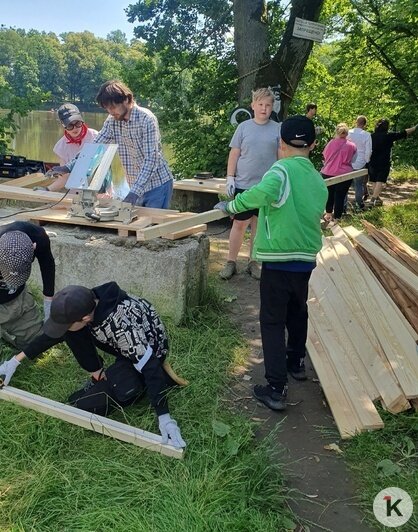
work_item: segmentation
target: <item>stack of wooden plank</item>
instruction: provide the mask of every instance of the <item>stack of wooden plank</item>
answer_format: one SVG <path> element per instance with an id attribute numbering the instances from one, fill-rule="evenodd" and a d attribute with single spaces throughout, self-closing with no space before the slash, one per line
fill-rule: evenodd
<path id="1" fill-rule="evenodd" d="M 383 407 L 392 413 L 398 413 L 411 407 L 418 397 L 418 372 L 417 333 L 388 293 L 380 283 L 357 250 L 359 246 L 373 249 L 373 259 L 392 271 L 397 263 L 397 280 L 408 289 L 412 300 L 416 302 L 418 295 L 418 277 L 367 237 L 353 228 L 342 229 L 337 226 L 333 229 L 334 236 L 324 239 L 324 245 L 318 257 L 318 266 L 314 271 L 310 283 L 308 349 L 312 361 L 342 438 L 348 438 L 359 432 L 383 427 L 383 422 L 375 405 L 376 400 L 380 400 Z"/>

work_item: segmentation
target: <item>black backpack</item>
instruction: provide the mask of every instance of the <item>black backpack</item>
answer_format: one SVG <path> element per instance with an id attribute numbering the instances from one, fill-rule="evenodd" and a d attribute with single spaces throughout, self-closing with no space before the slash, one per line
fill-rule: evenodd
<path id="1" fill-rule="evenodd" d="M 133 366 L 129 360 L 121 359 L 118 359 L 105 370 L 106 380 L 101 380 L 96 383 L 74 401 L 72 405 L 80 409 L 100 415 L 106 416 L 114 407 L 124 407 L 130 405 L 145 394 L 145 387 L 143 377 Z"/>

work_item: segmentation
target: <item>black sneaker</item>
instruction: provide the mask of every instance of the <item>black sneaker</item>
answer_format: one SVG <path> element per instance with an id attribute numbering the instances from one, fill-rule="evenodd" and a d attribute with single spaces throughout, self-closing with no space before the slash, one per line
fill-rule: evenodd
<path id="1" fill-rule="evenodd" d="M 90 378 L 84 385 L 82 388 L 72 393 L 68 398 L 68 402 L 69 404 L 73 404 L 89 390 L 102 379 L 101 378 L 97 379 L 93 377 Z M 103 370 L 100 374 L 100 377 L 104 374 Z"/>
<path id="2" fill-rule="evenodd" d="M 307 377 L 305 367 L 304 359 L 303 358 L 299 360 L 299 365 L 292 365 L 288 367 L 288 372 L 294 379 L 299 381 L 303 381 L 307 380 Z"/>
<path id="3" fill-rule="evenodd" d="M 266 406 L 271 409 L 277 411 L 282 411 L 286 409 L 287 389 L 287 384 L 282 388 L 281 392 L 275 389 L 270 385 L 263 386 L 261 385 L 256 385 L 253 389 L 253 394 L 255 398 L 261 402 Z"/>

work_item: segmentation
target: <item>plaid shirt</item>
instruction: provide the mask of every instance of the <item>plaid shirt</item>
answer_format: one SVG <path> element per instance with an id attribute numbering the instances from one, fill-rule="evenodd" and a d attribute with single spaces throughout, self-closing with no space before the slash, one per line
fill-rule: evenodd
<path id="1" fill-rule="evenodd" d="M 94 142 L 107 144 L 114 143 L 118 144 L 118 149 L 121 160 L 126 173 L 126 178 L 130 187 L 130 191 L 140 196 L 149 191 L 162 185 L 173 178 L 167 162 L 163 156 L 158 122 L 154 114 L 149 110 L 134 104 L 128 121 L 118 121 L 109 116 L 104 123 L 102 128 Z M 76 161 L 74 158 L 66 165 L 71 171 Z"/>

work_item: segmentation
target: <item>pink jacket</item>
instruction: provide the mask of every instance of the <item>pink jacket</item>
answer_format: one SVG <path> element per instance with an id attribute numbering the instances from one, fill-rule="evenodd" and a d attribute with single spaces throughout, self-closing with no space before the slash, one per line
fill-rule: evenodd
<path id="1" fill-rule="evenodd" d="M 337 176 L 354 171 L 353 170 L 351 163 L 357 149 L 355 144 L 345 138 L 334 138 L 326 145 L 323 152 L 324 162 L 323 168 L 321 169 L 321 173 L 327 176 Z"/>

